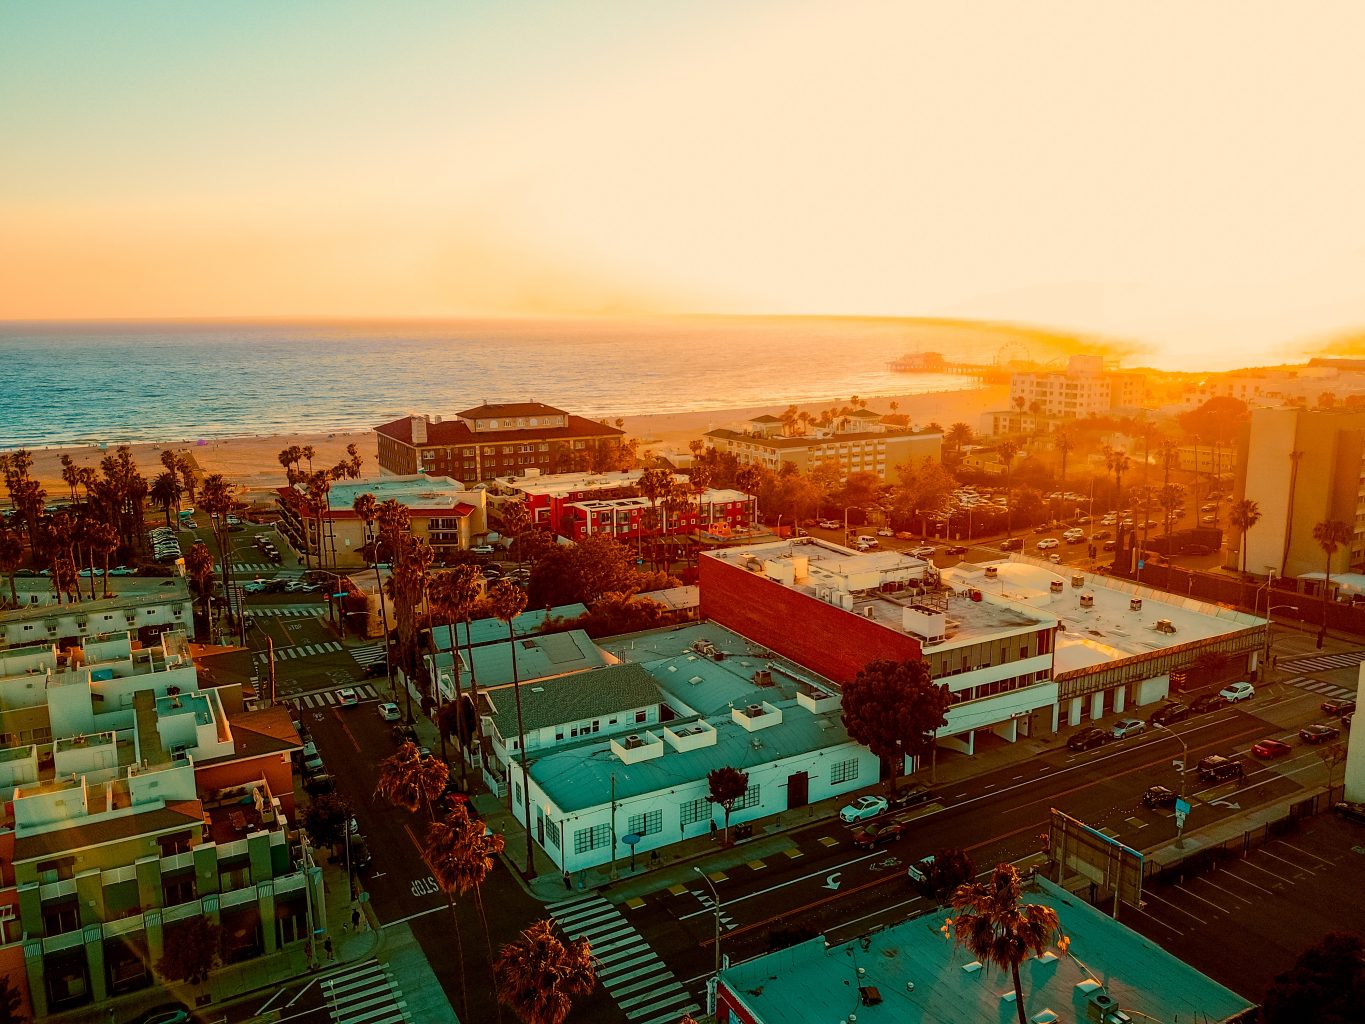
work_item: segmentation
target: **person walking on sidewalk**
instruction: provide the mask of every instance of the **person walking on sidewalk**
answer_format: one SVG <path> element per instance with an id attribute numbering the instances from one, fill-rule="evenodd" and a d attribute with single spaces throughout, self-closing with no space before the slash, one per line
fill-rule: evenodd
<path id="1" fill-rule="evenodd" d="M 562 878 L 563 884 L 566 890 L 572 890 L 572 881 L 570 873 L 566 869 L 563 871 Z"/>
<path id="2" fill-rule="evenodd" d="M 335 952 L 332 940 L 329 935 L 324 942 L 324 949 L 329 962 L 335 960 Z"/>
<path id="3" fill-rule="evenodd" d="M 351 926 L 352 930 L 358 933 L 363 929 L 361 924 L 362 918 L 361 912 L 358 905 L 353 906 L 351 917 Z"/>

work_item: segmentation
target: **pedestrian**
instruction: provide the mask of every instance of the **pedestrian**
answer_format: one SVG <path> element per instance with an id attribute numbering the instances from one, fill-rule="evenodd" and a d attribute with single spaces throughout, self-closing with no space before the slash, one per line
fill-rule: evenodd
<path id="1" fill-rule="evenodd" d="M 328 961 L 333 961 L 335 958 L 335 952 L 331 938 L 328 936 L 324 942 L 324 949 L 326 953 Z"/>
<path id="2" fill-rule="evenodd" d="M 718 826 L 713 818 L 710 822 L 710 841 L 715 842 L 717 831 L 718 833 Z"/>
<path id="3" fill-rule="evenodd" d="M 562 875 L 562 881 L 566 890 L 572 890 L 572 881 L 570 873 L 565 869 Z"/>
<path id="4" fill-rule="evenodd" d="M 650 864 L 651 869 L 657 868 L 660 862 L 660 856 L 658 850 L 651 851 Z"/>
<path id="5" fill-rule="evenodd" d="M 351 924 L 353 930 L 358 933 L 361 931 L 361 912 L 358 906 L 352 909 Z"/>

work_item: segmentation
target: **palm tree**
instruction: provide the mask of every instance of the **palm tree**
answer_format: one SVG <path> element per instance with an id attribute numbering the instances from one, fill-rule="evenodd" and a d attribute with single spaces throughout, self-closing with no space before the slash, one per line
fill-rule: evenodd
<path id="1" fill-rule="evenodd" d="M 153 482 L 149 491 L 149 496 L 153 504 L 162 507 L 165 515 L 166 526 L 171 527 L 171 509 L 179 507 L 181 492 L 181 487 L 179 479 L 174 473 L 167 471 L 158 475 Z"/>
<path id="2" fill-rule="evenodd" d="M 1243 499 L 1233 504 L 1229 512 L 1229 523 L 1238 530 L 1242 565 L 1241 570 L 1245 575 L 1246 569 L 1246 533 L 1261 520 L 1262 515 L 1257 502 L 1251 499 Z"/>
<path id="3" fill-rule="evenodd" d="M 377 511 L 377 505 L 374 495 L 367 492 L 357 496 L 353 503 L 353 511 L 361 518 L 365 525 L 366 547 L 369 552 L 368 556 L 374 569 L 380 605 L 381 617 L 385 648 L 385 667 L 391 695 L 396 695 L 396 691 L 391 660 L 389 656 L 390 644 L 386 597 L 379 567 L 380 561 L 374 529 Z"/>
<path id="4" fill-rule="evenodd" d="M 455 688 L 455 700 L 442 705 L 438 718 L 444 760 L 446 736 L 454 732 L 460 748 L 461 790 L 467 792 L 467 759 L 464 751 L 467 732 L 464 721 L 465 707 L 462 697 L 461 664 L 456 626 L 460 622 L 467 622 L 474 606 L 482 596 L 483 588 L 482 575 L 473 564 L 462 564 L 449 571 L 435 574 L 428 587 L 431 622 L 438 618 L 448 626 Z M 433 661 L 438 649 L 433 637 L 432 647 Z"/>
<path id="5" fill-rule="evenodd" d="M 113 527 L 107 523 L 92 520 L 86 531 L 85 539 L 92 556 L 98 555 L 102 562 L 102 573 L 103 595 L 108 596 L 108 578 L 110 557 L 118 550 L 119 538 Z"/>
<path id="6" fill-rule="evenodd" d="M 24 550 L 22 539 L 19 533 L 0 524 L 0 572 L 4 572 L 8 577 L 14 606 L 17 607 L 19 603 L 15 575 L 22 562 Z"/>
<path id="7" fill-rule="evenodd" d="M 407 533 L 393 534 L 390 545 L 395 554 L 392 570 L 387 582 L 388 596 L 393 600 L 398 634 L 400 662 L 407 678 L 407 723 L 412 724 L 412 683 L 418 681 L 417 637 L 418 631 L 417 614 L 425 599 L 428 580 L 428 571 L 434 556 L 429 545 Z"/>
<path id="8" fill-rule="evenodd" d="M 483 930 L 491 969 L 494 958 L 481 893 L 481 887 L 494 867 L 496 855 L 502 852 L 504 845 L 503 837 L 487 829 L 482 821 L 469 816 L 466 804 L 456 804 L 443 819 L 432 822 L 428 827 L 423 856 L 437 884 L 446 895 L 453 917 L 455 913 L 454 897 L 467 895 L 472 890 Z M 457 939 L 459 934 L 456 917 Z"/>
<path id="9" fill-rule="evenodd" d="M 944 440 L 953 445 L 955 451 L 960 452 L 963 445 L 971 443 L 973 436 L 973 432 L 969 424 L 959 421 L 954 423 L 949 427 Z"/>
<path id="10" fill-rule="evenodd" d="M 1326 558 L 1322 597 L 1323 612 L 1322 625 L 1317 638 L 1316 646 L 1320 649 L 1324 644 L 1328 622 L 1328 604 L 1330 592 L 1332 557 L 1341 546 L 1349 544 L 1353 537 L 1352 527 L 1348 523 L 1337 520 L 1327 520 L 1316 524 L 1312 530 L 1313 538 L 1325 554 Z"/>
<path id="11" fill-rule="evenodd" d="M 194 591 L 200 599 L 202 606 L 202 612 L 211 639 L 213 632 L 209 599 L 211 594 L 212 580 L 214 572 L 214 560 L 208 547 L 201 541 L 196 541 L 185 557 L 186 570 Z"/>
<path id="12" fill-rule="evenodd" d="M 315 447 L 311 445 L 301 446 L 298 452 L 298 459 L 306 460 L 308 463 L 308 472 L 310 476 L 313 472 L 312 463 L 317 454 Z"/>
<path id="13" fill-rule="evenodd" d="M 1122 475 L 1129 469 L 1130 461 L 1128 455 L 1123 449 L 1114 449 L 1106 445 L 1104 451 L 1106 466 L 1108 470 L 1114 474 L 1116 483 L 1115 502 L 1115 512 L 1121 511 L 1122 504 L 1121 495 L 1121 485 Z"/>
<path id="14" fill-rule="evenodd" d="M 591 993 L 596 984 L 596 972 L 589 942 L 583 937 L 565 942 L 556 935 L 552 920 L 539 920 L 527 927 L 516 940 L 503 947 L 494 963 L 494 976 L 497 983 L 499 1000 L 512 1009 L 525 1024 L 562 1024 L 571 1009 L 574 999 Z"/>
<path id="15" fill-rule="evenodd" d="M 524 610 L 527 600 L 525 591 L 504 578 L 492 588 L 489 598 L 493 615 L 507 624 L 512 655 L 513 683 L 518 729 L 518 748 L 522 779 L 523 810 L 526 835 L 526 873 L 528 877 L 534 877 L 533 851 L 529 801 L 529 784 L 524 727 L 514 632 L 514 620 Z M 512 793 L 510 785 L 508 791 L 508 806 L 511 811 Z"/>
<path id="16" fill-rule="evenodd" d="M 230 625 L 234 619 L 241 620 L 241 609 L 235 609 L 232 591 L 228 542 L 229 534 L 226 516 L 235 506 L 232 486 L 222 474 L 214 473 L 205 478 L 200 501 L 201 507 L 209 513 L 213 531 L 219 550 L 226 606 Z"/>
<path id="17" fill-rule="evenodd" d="M 449 777 L 448 767 L 439 759 L 421 756 L 418 746 L 410 742 L 403 742 L 394 754 L 380 762 L 375 794 L 389 803 L 414 813 L 425 809 L 430 820 L 435 820 L 435 801 L 444 793 Z"/>
<path id="18" fill-rule="evenodd" d="M 957 917 L 948 919 L 947 926 L 956 944 L 964 948 L 980 962 L 1010 970 L 1015 994 L 1015 1004 L 1020 1024 L 1028 1024 L 1018 966 L 1030 955 L 1040 955 L 1059 929 L 1058 915 L 1051 907 L 1035 904 L 1021 904 L 1021 881 L 1015 867 L 1007 862 L 996 866 L 988 882 L 974 882 L 960 885 L 949 901 Z"/>
<path id="19" fill-rule="evenodd" d="M 1068 456 L 1074 448 L 1074 443 L 1069 433 L 1065 428 L 1056 433 L 1053 443 L 1060 456 L 1060 487 L 1064 492 L 1065 489 Z"/>
<path id="20" fill-rule="evenodd" d="M 651 518 L 657 529 L 658 519 L 658 504 L 660 499 L 667 491 L 672 481 L 672 474 L 666 470 L 654 468 L 645 470 L 637 481 L 636 486 L 649 501 L 651 508 Z"/>
<path id="21" fill-rule="evenodd" d="M 1012 463 L 1020 450 L 1020 445 L 1012 440 L 1006 440 L 997 445 L 997 454 L 1004 466 L 1006 471 L 1007 538 L 1012 538 L 1012 513 L 1013 503 L 1010 488 L 1010 482 L 1012 474 Z"/>

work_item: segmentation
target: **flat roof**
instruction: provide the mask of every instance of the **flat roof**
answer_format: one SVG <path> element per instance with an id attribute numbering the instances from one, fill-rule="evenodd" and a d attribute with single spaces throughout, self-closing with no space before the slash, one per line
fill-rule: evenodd
<path id="1" fill-rule="evenodd" d="M 82 577 L 79 582 L 84 592 L 84 598 L 73 605 L 64 599 L 59 605 L 49 577 L 19 577 L 14 582 L 20 597 L 20 607 L 0 612 L 0 622 L 11 622 L 62 615 L 80 615 L 105 614 L 121 608 L 156 603 L 189 601 L 189 591 L 186 579 L 178 575 L 161 577 L 109 576 L 106 589 L 112 596 L 105 598 L 101 589 L 104 578 L 98 574 L 94 579 L 97 599 L 89 599 L 90 577 Z M 121 629 L 110 629 L 116 632 L 132 628 L 121 622 Z"/>
<path id="2" fill-rule="evenodd" d="M 795 565 L 804 558 L 807 575 L 797 575 L 790 584 L 764 576 L 775 585 L 782 586 L 826 603 L 830 592 L 850 593 L 853 602 L 847 613 L 871 620 L 897 632 L 912 636 L 904 627 L 904 611 L 909 604 L 943 611 L 947 621 L 947 641 L 933 646 L 940 650 L 1016 632 L 1054 625 L 1057 620 L 1048 607 L 1030 607 L 983 587 L 981 601 L 938 586 L 939 570 L 932 563 L 900 551 L 886 550 L 859 552 L 828 541 L 812 538 L 800 538 L 783 542 L 754 544 L 703 552 L 702 558 L 713 558 L 753 571 L 762 571 L 764 562 Z"/>
<path id="3" fill-rule="evenodd" d="M 607 471 L 596 473 L 572 473 L 517 477 L 509 481 L 501 477 L 497 484 L 500 489 L 514 489 L 529 495 L 560 496 L 580 491 L 589 491 L 599 489 L 616 489 L 635 486 L 640 478 L 641 470 L 628 471 Z"/>
<path id="4" fill-rule="evenodd" d="M 1008 559 L 960 564 L 943 571 L 943 578 L 954 587 L 980 589 L 985 596 L 995 596 L 1055 617 L 1064 628 L 1058 633 L 1054 672 L 1062 673 L 1265 626 L 1265 619 L 1219 605 L 1155 590 L 1129 581 L 1059 567 L 1025 556 L 1015 555 Z M 1090 607 L 1082 607 L 1083 594 L 1093 599 Z M 1081 587 L 1072 586 L 1073 576 L 1084 580 Z M 1169 623 L 1170 631 L 1157 626 L 1162 620 Z M 994 579 L 987 576 L 987 567 L 995 568 Z M 1061 583 L 1061 592 L 1054 592 L 1052 583 Z M 1140 609 L 1131 607 L 1134 600 L 1140 601 Z"/>
<path id="5" fill-rule="evenodd" d="M 759 447 L 779 449 L 802 449 L 828 445 L 877 440 L 886 440 L 917 437 L 939 437 L 938 433 L 917 433 L 907 428 L 888 426 L 884 429 L 873 431 L 864 430 L 820 435 L 792 436 L 765 436 L 746 433 L 726 428 L 711 429 L 704 436 L 727 440 L 747 442 Z"/>
<path id="6" fill-rule="evenodd" d="M 659 702 L 658 688 L 652 676 L 639 665 L 620 664 L 535 682 L 521 687 L 522 724 L 527 731 L 558 725 L 564 725 L 654 705 Z M 489 713 L 502 737 L 516 736 L 518 722 L 512 686 L 481 689 L 481 694 L 490 707 Z"/>
<path id="7" fill-rule="evenodd" d="M 410 509 L 435 509 L 443 511 L 478 500 L 473 491 L 453 478 L 416 474 L 403 476 L 387 476 L 363 482 L 333 483 L 329 497 L 332 518 L 354 516 L 352 505 L 361 494 L 372 494 L 377 502 L 393 500 Z"/>
<path id="8" fill-rule="evenodd" d="M 1010 975 L 990 966 L 969 969 L 974 956 L 945 939 L 939 929 L 948 913 L 940 910 L 827 949 L 821 937 L 732 966 L 721 973 L 724 986 L 764 1024 L 793 1021 L 842 1021 L 856 1008 L 858 1024 L 971 1024 L 996 1024 L 1017 1019 Z M 1053 908 L 1071 945 L 1066 953 L 1053 946 L 1019 966 L 1027 1018 L 1032 1021 L 1087 1022 L 1092 994 L 1109 997 L 1135 1020 L 1228 1022 L 1254 1005 L 1138 934 L 1041 877 L 1025 884 L 1024 901 Z M 870 1005 L 860 999 L 859 988 L 874 988 L 880 1001 Z"/>
<path id="9" fill-rule="evenodd" d="M 580 602 L 547 609 L 532 609 L 522 612 L 513 619 L 511 625 L 515 636 L 528 636 L 540 633 L 547 618 L 572 619 L 587 613 L 587 607 Z M 475 646 L 508 642 L 508 623 L 494 617 L 475 619 L 469 625 L 471 644 Z M 451 646 L 451 626 L 433 626 L 436 648 L 440 651 L 449 651 Z M 462 647 L 464 643 L 464 629 L 456 629 Z"/>
<path id="10" fill-rule="evenodd" d="M 516 642 L 516 677 L 523 683 L 535 680 L 604 666 L 608 661 L 583 630 L 572 630 L 565 632 L 519 637 Z M 491 687 L 513 682 L 513 645 L 503 641 L 473 647 L 473 666 L 480 687 Z M 450 653 L 446 650 L 437 656 L 437 666 L 448 669 L 452 662 Z M 460 653 L 463 664 L 464 654 L 463 649 Z"/>

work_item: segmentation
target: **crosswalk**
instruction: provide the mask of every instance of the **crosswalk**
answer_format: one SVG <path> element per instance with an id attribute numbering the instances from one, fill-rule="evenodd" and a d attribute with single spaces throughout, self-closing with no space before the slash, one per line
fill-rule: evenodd
<path id="1" fill-rule="evenodd" d="M 247 606 L 247 613 L 253 616 L 282 617 L 320 617 L 327 613 L 327 605 L 305 604 L 274 606 L 261 606 L 252 604 Z"/>
<path id="2" fill-rule="evenodd" d="M 351 648 L 350 652 L 355 661 L 362 667 L 383 662 L 385 660 L 386 646 L 383 642 Z"/>
<path id="3" fill-rule="evenodd" d="M 552 903 L 547 908 L 570 938 L 585 937 L 589 940 L 597 968 L 598 981 L 613 997 L 631 1024 L 675 1024 L 685 1014 L 698 1012 L 699 1006 L 649 945 L 614 905 L 595 893 Z"/>
<path id="4" fill-rule="evenodd" d="M 1308 673 L 1356 666 L 1365 660 L 1365 649 L 1326 655 L 1316 655 L 1291 659 L 1282 659 L 1277 666 L 1285 671 Z"/>
<path id="5" fill-rule="evenodd" d="M 1285 684 L 1320 694 L 1327 697 L 1351 699 L 1355 697 L 1355 691 L 1330 683 L 1310 677 L 1301 676 L 1286 680 Z"/>
<path id="6" fill-rule="evenodd" d="M 270 562 L 262 563 L 234 563 L 230 565 L 232 573 L 249 573 L 256 574 L 268 572 L 280 577 L 296 577 L 301 574 L 301 570 L 294 570 L 282 569 L 279 565 Z"/>
<path id="7" fill-rule="evenodd" d="M 325 978 L 321 983 L 321 989 L 333 1021 L 337 1024 L 407 1024 L 410 1020 L 406 1010 L 406 1003 L 387 966 L 372 959 L 355 964 Z"/>
<path id="8" fill-rule="evenodd" d="M 311 692 L 302 696 L 286 698 L 283 703 L 287 704 L 297 709 L 313 709 L 339 705 L 341 703 L 337 690 Z M 349 688 L 354 690 L 359 700 L 365 701 L 378 699 L 380 695 L 376 688 L 367 684 L 360 684 Z"/>
<path id="9" fill-rule="evenodd" d="M 343 645 L 336 641 L 323 641 L 323 642 L 285 647 L 274 647 L 274 657 L 277 662 L 338 652 L 343 650 Z M 254 656 L 257 664 L 266 665 L 269 661 L 269 653 L 265 651 L 257 651 Z"/>

